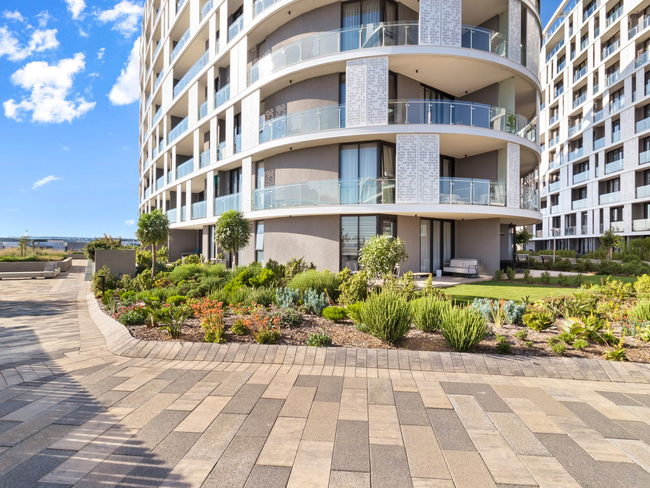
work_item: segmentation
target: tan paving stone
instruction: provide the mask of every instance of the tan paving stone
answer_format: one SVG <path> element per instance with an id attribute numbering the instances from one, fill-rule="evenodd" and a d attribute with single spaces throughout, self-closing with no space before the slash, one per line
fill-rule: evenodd
<path id="1" fill-rule="evenodd" d="M 297 374 L 278 374 L 270 383 L 268 387 L 262 396 L 262 398 L 277 399 L 286 399 L 288 396 L 298 376 Z"/>
<path id="2" fill-rule="evenodd" d="M 344 388 L 342 393 L 339 412 L 339 420 L 349 420 L 368 421 L 368 410 L 367 391 L 359 389 L 346 389 Z"/>
<path id="3" fill-rule="evenodd" d="M 321 487 L 325 488 L 329 486 L 330 472 L 334 442 L 312 441 L 302 440 L 299 445 L 287 487 L 290 488 L 305 488 L 309 487 L 317 488 Z"/>
<path id="4" fill-rule="evenodd" d="M 475 430 L 479 429 L 488 430 L 496 429 L 487 415 L 473 397 L 468 395 L 449 395 L 450 400 L 461 421 L 466 429 L 471 429 Z"/>
<path id="5" fill-rule="evenodd" d="M 416 380 L 417 387 L 425 407 L 428 408 L 453 408 L 447 396 L 441 386 L 439 382 L 427 380 Z"/>
<path id="6" fill-rule="evenodd" d="M 403 445 L 402 436 L 396 407 L 388 405 L 368 405 L 369 425 L 369 438 L 371 444 L 396 445 Z"/>
<path id="7" fill-rule="evenodd" d="M 526 456 L 520 456 L 521 460 L 540 486 L 540 488 L 579 488 L 580 486 L 577 482 L 566 470 L 558 460 L 552 457 Z"/>
<path id="8" fill-rule="evenodd" d="M 455 488 L 453 481 L 449 480 L 432 479 L 422 478 L 412 478 L 413 488 Z"/>
<path id="9" fill-rule="evenodd" d="M 199 433 L 204 432 L 228 403 L 231 397 L 209 396 L 202 401 L 174 430 L 178 432 L 190 432 Z"/>
<path id="10" fill-rule="evenodd" d="M 192 410 L 198 406 L 208 395 L 218 387 L 219 383 L 203 382 L 199 382 L 192 387 L 169 406 L 168 409 L 173 410 Z"/>
<path id="11" fill-rule="evenodd" d="M 279 417 L 276 422 L 261 452 L 256 464 L 291 467 L 294 461 L 306 422 L 305 419 L 299 418 Z"/>
<path id="12" fill-rule="evenodd" d="M 342 471 L 331 471 L 329 488 L 370 488 L 370 473 Z"/>
<path id="13" fill-rule="evenodd" d="M 280 416 L 293 417 L 302 417 L 307 418 L 309 414 L 316 391 L 316 387 L 306 387 L 294 386 L 288 396 L 280 413 Z"/>
<path id="14" fill-rule="evenodd" d="M 561 434 L 565 432 L 531 401 L 527 398 L 505 398 L 507 404 L 514 412 L 526 425 L 533 433 L 544 433 Z"/>
<path id="15" fill-rule="evenodd" d="M 336 432 L 339 407 L 339 403 L 327 402 L 319 402 L 315 401 L 312 405 L 305 427 L 303 435 L 303 439 L 307 440 L 322 441 L 334 441 Z"/>
<path id="16" fill-rule="evenodd" d="M 456 488 L 496 488 L 496 485 L 480 455 L 476 452 L 462 451 L 443 451 L 445 458 L 453 479 Z"/>
<path id="17" fill-rule="evenodd" d="M 209 461 L 182 459 L 172 470 L 159 487 L 162 488 L 200 488 L 217 461 Z"/>
<path id="18" fill-rule="evenodd" d="M 415 478 L 425 478 L 452 479 L 431 426 L 412 426 L 404 425 L 401 428 L 407 455 L 411 476 Z"/>

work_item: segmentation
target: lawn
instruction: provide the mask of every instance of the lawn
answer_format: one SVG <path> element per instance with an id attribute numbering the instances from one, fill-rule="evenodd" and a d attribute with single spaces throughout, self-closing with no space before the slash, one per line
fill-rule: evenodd
<path id="1" fill-rule="evenodd" d="M 592 284 L 597 285 L 601 284 L 601 280 L 605 280 L 607 277 L 607 275 L 583 275 L 584 283 L 587 285 Z M 612 276 L 611 279 L 621 281 L 625 283 L 633 283 L 637 281 L 637 277 L 633 276 Z M 551 277 L 550 284 L 558 284 L 558 277 Z M 536 284 L 541 284 L 541 281 L 538 277 L 532 280 Z M 517 279 L 516 282 L 519 283 L 525 283 L 523 279 Z M 570 280 L 574 276 L 569 276 L 568 276 Z"/>
<path id="2" fill-rule="evenodd" d="M 580 289 L 577 287 L 566 287 L 552 286 L 534 283 L 525 283 L 521 280 L 513 282 L 506 281 L 488 282 L 466 285 L 458 285 L 444 289 L 452 296 L 455 301 L 461 302 L 470 303 L 476 298 L 485 298 L 512 300 L 519 302 L 526 296 L 531 303 L 552 294 L 556 296 L 572 294 Z M 600 284 L 602 278 L 606 278 L 606 276 L 600 275 L 584 275 L 585 284 Z M 636 281 L 636 277 L 611 277 L 625 282 L 632 282 Z M 557 284 L 557 278 L 552 278 L 551 283 Z"/>

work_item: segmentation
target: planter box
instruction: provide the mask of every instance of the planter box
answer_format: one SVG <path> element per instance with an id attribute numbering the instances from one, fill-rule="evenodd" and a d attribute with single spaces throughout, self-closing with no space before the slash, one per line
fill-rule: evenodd
<path id="1" fill-rule="evenodd" d="M 72 265 L 72 258 L 67 258 L 61 261 L 27 261 L 5 262 L 0 262 L 0 272 L 41 272 L 45 271 L 46 264 L 51 263 L 55 263 L 57 268 L 62 272 L 68 271 Z"/>
<path id="2" fill-rule="evenodd" d="M 132 277 L 135 276 L 136 268 L 136 249 L 128 249 L 126 250 L 97 250 L 95 253 L 95 271 L 100 270 L 103 266 L 107 266 L 113 275 L 128 275 Z"/>

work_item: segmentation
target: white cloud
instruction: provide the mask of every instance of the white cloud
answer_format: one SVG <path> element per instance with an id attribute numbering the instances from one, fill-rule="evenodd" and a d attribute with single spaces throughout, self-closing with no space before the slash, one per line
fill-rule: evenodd
<path id="1" fill-rule="evenodd" d="M 17 103 L 13 98 L 4 102 L 5 116 L 18 121 L 22 121 L 25 115 L 31 112 L 31 121 L 43 123 L 61 123 L 65 121 L 69 122 L 95 108 L 95 102 L 88 102 L 82 97 L 77 95 L 68 100 L 72 87 L 75 75 L 83 71 L 85 66 L 83 53 L 77 53 L 73 58 L 63 59 L 56 65 L 50 65 L 46 62 L 31 62 L 11 76 L 11 83 L 31 92 L 28 96 Z"/>
<path id="2" fill-rule="evenodd" d="M 80 17 L 80 15 L 85 8 L 86 7 L 85 0 L 65 0 L 67 4 L 68 11 L 72 14 L 72 18 L 76 20 Z"/>
<path id="3" fill-rule="evenodd" d="M 126 225 L 131 226 L 135 225 L 136 221 L 137 220 L 132 219 L 130 220 L 126 220 L 125 223 Z"/>
<path id="4" fill-rule="evenodd" d="M 45 11 L 41 11 L 36 17 L 38 19 L 39 25 L 40 28 L 44 28 L 50 20 L 54 19 L 53 18 L 46 9 Z"/>
<path id="5" fill-rule="evenodd" d="M 15 212 L 19 210 L 18 208 L 15 208 L 11 209 L 6 209 L 7 212 Z"/>
<path id="6" fill-rule="evenodd" d="M 65 151 L 69 151 L 69 148 L 66 146 L 62 146 L 62 150 Z"/>
<path id="7" fill-rule="evenodd" d="M 10 61 L 19 61 L 27 58 L 35 52 L 42 52 L 48 50 L 57 48 L 60 44 L 56 38 L 57 29 L 37 29 L 31 35 L 30 41 L 26 46 L 22 45 L 14 34 L 5 27 L 0 27 L 0 57 L 6 55 Z"/>
<path id="8" fill-rule="evenodd" d="M 103 23 L 113 23 L 113 29 L 122 33 L 125 37 L 129 37 L 137 31 L 138 27 L 138 22 L 143 13 L 143 7 L 128 0 L 123 0 L 111 9 L 99 12 L 96 14 L 99 21 Z"/>
<path id="9" fill-rule="evenodd" d="M 17 11 L 10 12 L 12 11 L 5 11 L 4 10 L 3 15 L 6 19 L 21 22 L 25 22 L 25 18 L 22 16 L 20 12 L 16 10 Z"/>
<path id="10" fill-rule="evenodd" d="M 115 84 L 108 95 L 110 100 L 113 105 L 126 105 L 138 101 L 139 97 L 139 85 L 138 81 L 139 75 L 139 51 L 140 37 L 135 42 L 131 52 L 127 61 L 126 67 L 122 70 Z"/>
<path id="11" fill-rule="evenodd" d="M 98 51 L 97 55 L 97 59 L 100 60 L 102 59 L 105 53 L 105 48 L 103 47 Z"/>
<path id="12" fill-rule="evenodd" d="M 32 189 L 35 190 L 46 184 L 50 182 L 55 181 L 62 179 L 61 177 L 56 177 L 52 175 L 50 175 L 35 182 L 33 185 Z"/>

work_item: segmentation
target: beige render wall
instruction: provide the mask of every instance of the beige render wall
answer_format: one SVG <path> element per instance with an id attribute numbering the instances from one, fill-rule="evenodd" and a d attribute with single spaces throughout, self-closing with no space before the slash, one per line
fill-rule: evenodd
<path id="1" fill-rule="evenodd" d="M 320 32 L 325 32 L 335 30 L 341 28 L 341 4 L 337 2 L 308 12 L 295 18 L 284 24 L 275 31 L 267 36 L 266 41 L 266 51 L 275 51 L 286 45 Z"/>
<path id="2" fill-rule="evenodd" d="M 297 112 L 330 105 L 339 105 L 339 77 L 338 72 L 324 76 L 311 78 L 301 82 L 293 84 L 268 96 L 265 100 L 265 118 L 268 120 L 280 116 Z"/>
<path id="3" fill-rule="evenodd" d="M 405 243 L 406 251 L 409 257 L 407 261 L 401 265 L 401 275 L 409 271 L 416 272 L 420 272 L 420 218 L 416 217 L 402 216 L 397 216 L 397 234 Z"/>
<path id="4" fill-rule="evenodd" d="M 485 179 L 494 181 L 498 181 L 498 151 L 494 151 L 461 159 L 456 159 L 455 168 L 455 176 L 461 178 L 472 178 Z"/>
<path id="5" fill-rule="evenodd" d="M 268 158 L 264 160 L 265 178 L 265 186 L 283 185 L 308 181 L 339 179 L 339 144 L 328 145 L 287 152 Z"/>
<path id="6" fill-rule="evenodd" d="M 484 220 L 474 220 L 456 221 L 455 226 L 455 255 L 457 258 L 480 259 L 480 274 L 493 275 L 496 270 L 500 268 L 500 223 L 499 219 L 486 219 Z"/>

